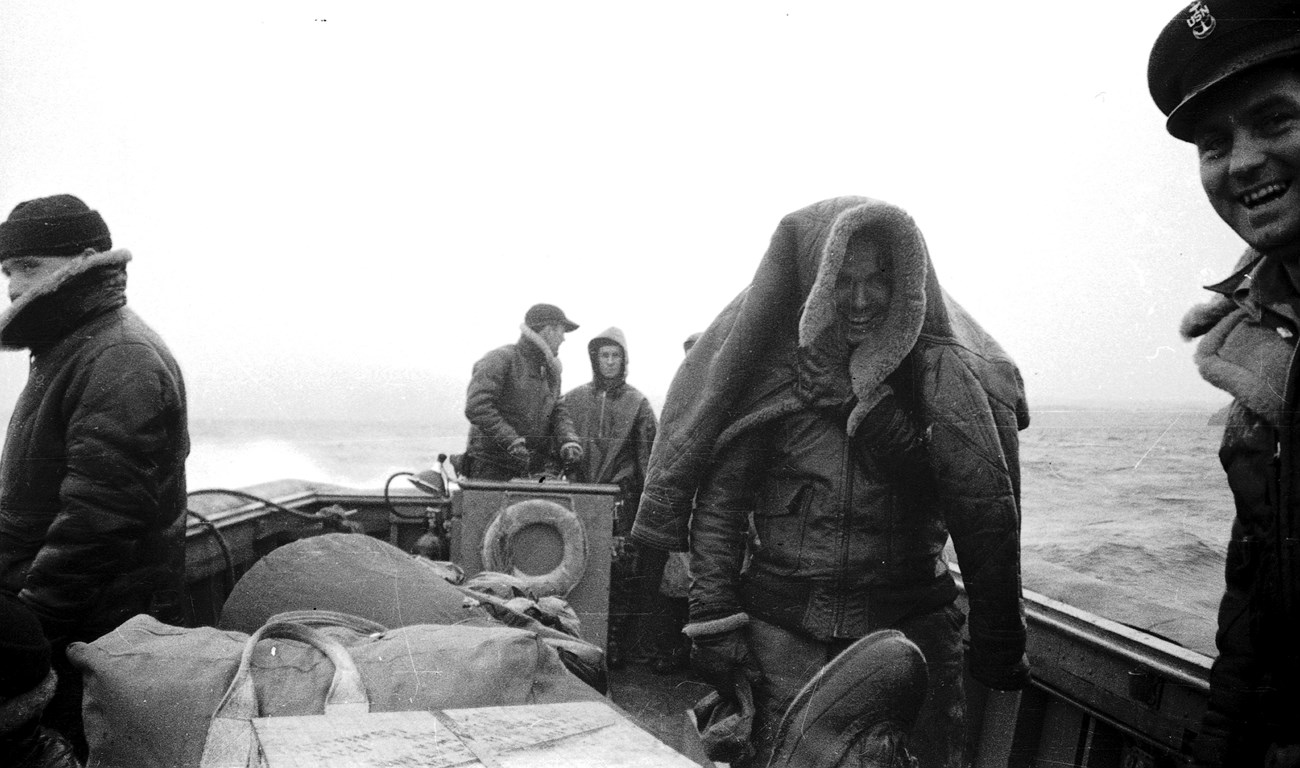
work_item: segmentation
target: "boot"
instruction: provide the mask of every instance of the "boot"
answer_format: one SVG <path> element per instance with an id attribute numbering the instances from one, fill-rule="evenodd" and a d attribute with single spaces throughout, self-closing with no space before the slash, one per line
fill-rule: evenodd
<path id="1" fill-rule="evenodd" d="M 791 702 L 778 727 L 768 768 L 836 768 L 847 765 L 886 768 L 905 768 L 913 763 L 902 744 L 914 725 L 928 688 L 928 676 L 924 655 L 898 630 L 883 630 L 871 634 L 852 644 L 819 671 Z"/>

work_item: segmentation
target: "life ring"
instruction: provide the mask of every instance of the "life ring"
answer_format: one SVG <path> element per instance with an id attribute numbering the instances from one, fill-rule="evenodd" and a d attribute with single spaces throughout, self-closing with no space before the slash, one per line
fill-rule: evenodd
<path id="1" fill-rule="evenodd" d="M 552 596 L 567 596 L 585 574 L 588 546 L 583 524 L 574 512 L 552 501 L 541 499 L 530 499 L 509 505 L 494 519 L 485 532 L 482 549 L 482 558 L 485 569 L 510 574 L 522 580 L 537 597 Z M 510 555 L 513 538 L 522 530 L 533 525 L 546 525 L 557 531 L 563 543 L 563 556 L 559 564 L 548 573 L 537 575 L 525 574 L 515 566 Z"/>

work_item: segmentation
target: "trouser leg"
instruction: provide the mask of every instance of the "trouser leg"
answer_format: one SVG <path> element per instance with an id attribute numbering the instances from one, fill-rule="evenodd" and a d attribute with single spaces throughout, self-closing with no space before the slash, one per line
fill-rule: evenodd
<path id="1" fill-rule="evenodd" d="M 954 604 L 938 610 L 908 617 L 889 626 L 871 627 L 872 631 L 890 628 L 901 630 L 925 654 L 929 681 L 926 698 L 907 744 L 922 768 L 961 768 L 964 759 L 965 713 L 962 667 L 961 629 L 965 615 Z M 827 643 L 757 620 L 751 620 L 748 630 L 751 650 L 765 678 L 755 688 L 755 714 L 754 743 L 757 753 L 755 765 L 765 765 L 773 747 L 772 741 L 784 713 L 804 685 L 832 658 L 854 641 L 847 639 Z"/>
<path id="2" fill-rule="evenodd" d="M 775 746 L 773 741 L 784 713 L 801 689 L 831 658 L 830 645 L 756 619 L 752 619 L 747 628 L 750 650 L 763 674 L 763 679 L 754 686 L 755 715 L 752 740 L 755 750 L 754 766 L 766 766 Z"/>
<path id="3" fill-rule="evenodd" d="M 891 627 L 901 631 L 918 646 L 926 658 L 929 681 L 927 695 L 908 743 L 909 749 L 922 768 L 960 768 L 964 765 L 965 721 L 965 702 L 963 686 L 963 651 L 961 643 L 961 628 L 965 621 L 964 613 L 954 603 L 945 608 L 903 619 Z"/>

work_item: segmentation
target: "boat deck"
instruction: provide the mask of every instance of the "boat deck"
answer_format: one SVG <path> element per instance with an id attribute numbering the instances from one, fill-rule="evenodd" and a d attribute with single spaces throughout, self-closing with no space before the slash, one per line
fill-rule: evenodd
<path id="1" fill-rule="evenodd" d="M 1042 768 L 1064 766 L 1095 768 L 1172 768 L 1186 764 L 1207 699 L 1210 658 L 1147 633 L 1026 590 L 1025 599 L 1034 684 L 1017 694 L 993 692 L 967 681 L 968 747 L 974 768 Z M 219 491 L 191 496 L 191 508 L 204 517 L 190 521 L 186 560 L 192 601 L 199 623 L 214 623 L 236 578 L 261 556 L 292 540 L 336 530 L 340 509 L 348 525 L 412 552 L 437 519 L 457 519 L 455 503 L 413 490 L 388 494 L 293 481 L 282 481 L 239 492 Z M 683 671 L 662 676 L 641 665 L 630 666 L 609 672 L 613 703 L 662 741 L 704 766 L 697 739 L 691 744 L 686 712 L 708 689 Z M 551 493 L 567 497 L 585 489 L 568 486 L 529 490 L 529 495 Z M 578 613 L 602 608 L 592 603 Z"/>
<path id="2" fill-rule="evenodd" d="M 686 713 L 696 702 L 711 690 L 708 685 L 695 679 L 685 670 L 659 675 L 643 665 L 629 664 L 624 667 L 609 671 L 611 700 L 640 726 L 653 734 L 667 745 L 690 755 Z"/>

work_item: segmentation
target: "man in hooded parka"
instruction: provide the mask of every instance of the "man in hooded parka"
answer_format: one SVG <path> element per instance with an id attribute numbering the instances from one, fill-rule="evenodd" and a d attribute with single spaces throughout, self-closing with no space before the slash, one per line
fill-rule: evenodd
<path id="1" fill-rule="evenodd" d="M 961 766 L 964 741 L 961 627 L 965 618 L 954 602 L 959 591 L 942 551 L 951 533 L 970 604 L 970 671 L 977 681 L 997 689 L 1020 689 L 1028 680 L 1020 580 L 1018 431 L 1029 424 L 1020 372 L 994 340 L 940 288 L 919 230 L 904 211 L 881 201 L 847 196 L 817 203 L 784 217 L 750 286 L 719 315 L 699 340 L 671 384 L 632 538 L 647 547 L 691 552 L 690 635 L 693 668 L 727 700 L 745 701 L 741 689 L 752 687 L 754 764 L 765 766 L 778 722 L 805 682 L 853 641 L 879 629 L 899 629 L 921 649 L 929 665 L 929 690 L 909 745 L 922 766 Z M 859 723 L 852 755 L 881 754 L 879 741 L 904 738 L 878 723 Z M 741 750 L 727 754 L 737 766 L 752 758 Z M 748 544 L 751 517 L 757 541 Z"/>
<path id="2" fill-rule="evenodd" d="M 592 381 L 567 392 L 563 398 L 583 450 L 580 481 L 619 485 L 630 512 L 615 531 L 616 535 L 626 535 L 642 488 L 657 427 L 657 420 L 649 401 L 639 390 L 627 383 L 628 353 L 625 336 L 618 327 L 610 327 L 587 344 L 593 375 Z M 602 371 L 601 354 L 620 358 L 616 372 L 606 376 Z"/>
<path id="3" fill-rule="evenodd" d="M 587 344 L 593 374 L 592 381 L 565 393 L 564 401 L 581 442 L 583 459 L 577 479 L 583 482 L 612 484 L 620 487 L 613 532 L 616 544 L 611 587 L 610 619 L 607 657 L 611 666 L 618 666 L 623 661 L 630 615 L 637 603 L 634 548 L 625 539 L 638 503 L 657 428 L 657 419 L 647 398 L 626 381 L 629 361 L 626 339 L 620 328 L 610 327 Z"/>
<path id="4" fill-rule="evenodd" d="M 91 642 L 133 615 L 146 612 L 170 624 L 184 621 L 184 533 L 186 502 L 185 462 L 189 451 L 185 389 L 180 369 L 162 339 L 125 305 L 127 250 L 115 250 L 102 217 L 73 195 L 57 195 L 20 203 L 0 226 L 0 263 L 9 282 L 10 305 L 0 316 L 0 347 L 31 350 L 28 380 L 13 410 L 0 463 L 0 589 L 12 593 L 37 616 L 52 646 L 59 683 L 55 698 L 45 710 L 45 723 L 71 737 L 84 756 L 80 727 L 80 679 L 63 652 L 71 641 Z"/>

